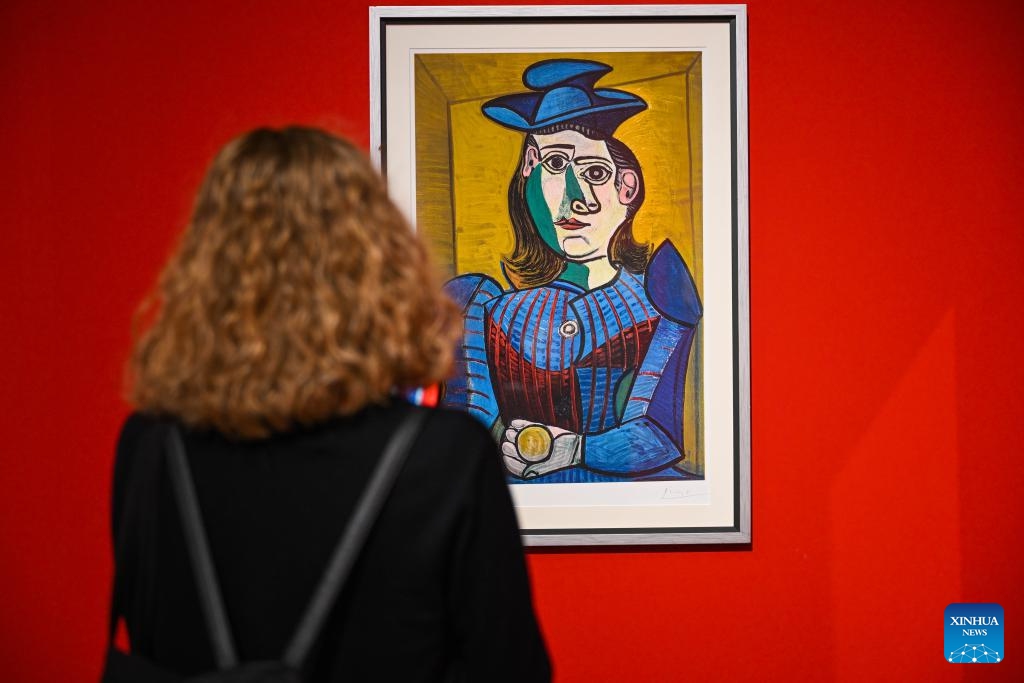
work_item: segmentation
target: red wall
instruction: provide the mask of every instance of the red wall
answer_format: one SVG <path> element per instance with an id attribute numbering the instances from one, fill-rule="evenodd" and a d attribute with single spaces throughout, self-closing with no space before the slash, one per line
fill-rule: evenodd
<path id="1" fill-rule="evenodd" d="M 561 682 L 778 679 L 911 680 L 1024 678 L 1021 506 L 1015 495 L 1024 488 L 1022 322 L 1024 240 L 1021 216 L 1024 4 L 1017 1 L 867 0 L 839 2 L 793 0 L 749 5 L 754 542 L 750 548 L 534 553 L 530 558 L 538 605 Z M 0 119 L 2 126 L 0 256 L 2 375 L 0 379 L 0 678 L 22 682 L 94 679 L 101 655 L 109 572 L 107 498 L 113 441 L 127 408 L 118 396 L 133 307 L 147 289 L 184 219 L 205 164 L 220 143 L 251 126 L 297 122 L 323 125 L 369 143 L 367 6 L 350 0 L 287 4 L 283 2 L 8 1 L 0 7 Z M 942 610 L 953 601 L 998 601 L 1006 609 L 1007 661 L 969 670 L 942 661 Z"/>

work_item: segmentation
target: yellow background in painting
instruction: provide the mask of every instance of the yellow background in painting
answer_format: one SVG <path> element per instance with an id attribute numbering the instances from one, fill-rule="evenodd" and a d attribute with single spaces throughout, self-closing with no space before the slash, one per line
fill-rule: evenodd
<path id="1" fill-rule="evenodd" d="M 507 287 L 500 269 L 501 258 L 512 251 L 514 241 L 508 212 L 507 187 L 517 167 L 524 134 L 503 127 L 482 115 L 481 106 L 494 97 L 526 90 L 521 77 L 526 67 L 543 59 L 572 57 L 595 60 L 614 67 L 596 86 L 621 89 L 637 95 L 648 103 L 648 109 L 626 120 L 615 133 L 637 156 L 644 175 L 646 199 L 634 222 L 634 237 L 655 246 L 669 238 L 686 260 L 703 299 L 700 54 L 689 52 L 614 52 L 604 53 L 417 54 L 415 65 L 416 100 L 417 227 L 427 240 L 438 262 L 451 274 L 486 273 Z M 685 451 L 683 468 L 702 475 L 704 460 L 700 410 L 702 345 L 699 333 L 688 370 L 684 416 Z"/>

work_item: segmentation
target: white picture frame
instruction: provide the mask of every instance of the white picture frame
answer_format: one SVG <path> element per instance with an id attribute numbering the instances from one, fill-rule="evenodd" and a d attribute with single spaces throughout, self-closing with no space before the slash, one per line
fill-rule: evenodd
<path id="1" fill-rule="evenodd" d="M 370 7 L 371 72 L 370 77 L 371 155 L 386 176 L 392 197 L 415 224 L 417 217 L 417 123 L 414 63 L 425 55 L 520 55 L 645 53 L 698 54 L 701 65 L 699 88 L 700 103 L 701 235 L 694 248 L 699 249 L 703 311 L 698 359 L 700 378 L 701 478 L 692 480 L 511 485 L 524 543 L 532 546 L 710 544 L 747 544 L 751 538 L 749 306 L 746 11 L 743 5 L 638 5 L 630 6 L 542 6 Z"/>

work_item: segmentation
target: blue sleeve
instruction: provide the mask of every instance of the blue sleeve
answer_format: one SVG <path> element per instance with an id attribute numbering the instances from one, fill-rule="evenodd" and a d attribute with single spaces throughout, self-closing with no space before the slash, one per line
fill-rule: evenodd
<path id="1" fill-rule="evenodd" d="M 634 377 L 620 424 L 604 432 L 584 436 L 583 463 L 588 469 L 619 475 L 641 475 L 665 468 L 683 458 L 683 419 L 686 370 L 696 326 L 702 316 L 703 310 L 694 280 L 686 264 L 672 243 L 666 240 L 656 249 L 645 274 L 645 292 L 662 317 L 643 361 Z"/>
<path id="2" fill-rule="evenodd" d="M 611 474 L 640 475 L 659 470 L 680 460 L 683 455 L 683 408 L 686 366 L 695 329 L 663 318 L 652 339 L 647 353 L 633 380 L 620 424 L 603 432 L 584 435 L 582 464 L 589 469 Z"/>
<path id="3" fill-rule="evenodd" d="M 463 338 L 456 352 L 455 366 L 452 378 L 445 382 L 441 405 L 465 411 L 489 428 L 496 422 L 499 412 L 491 380 L 487 356 L 485 333 L 486 325 L 484 305 L 503 293 L 501 287 L 493 278 L 478 274 L 466 274 L 452 279 L 445 285 L 445 291 L 463 309 L 464 323 Z"/>

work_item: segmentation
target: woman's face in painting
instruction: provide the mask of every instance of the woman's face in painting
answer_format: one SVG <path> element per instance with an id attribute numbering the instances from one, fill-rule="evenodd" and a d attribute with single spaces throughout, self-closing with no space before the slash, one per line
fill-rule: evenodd
<path id="1" fill-rule="evenodd" d="M 541 238 L 552 248 L 570 260 L 584 262 L 608 256 L 609 243 L 616 230 L 624 222 L 629 202 L 636 192 L 638 180 L 635 172 L 630 169 L 618 169 L 610 155 L 605 141 L 592 139 L 576 131 L 568 130 L 549 134 L 533 136 L 537 146 L 528 145 L 521 171 L 527 179 L 525 192 L 527 205 Z"/>

